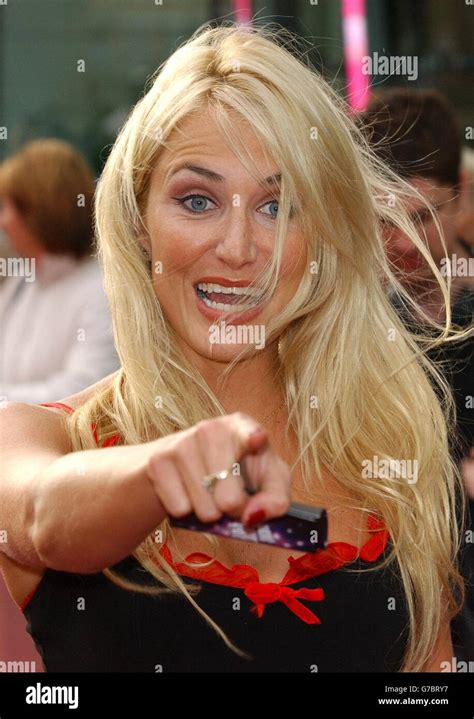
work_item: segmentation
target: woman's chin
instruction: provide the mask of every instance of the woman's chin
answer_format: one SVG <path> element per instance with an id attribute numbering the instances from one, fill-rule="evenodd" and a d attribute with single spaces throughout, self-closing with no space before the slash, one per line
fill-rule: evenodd
<path id="1" fill-rule="evenodd" d="M 242 360 L 250 357 L 261 351 L 265 346 L 264 342 L 260 342 L 261 337 L 251 338 L 253 342 L 245 341 L 248 339 L 237 335 L 233 336 L 220 334 L 222 336 L 198 337 L 188 342 L 188 345 L 192 347 L 196 353 L 206 360 L 211 360 L 215 362 L 230 363 L 237 359 Z"/>

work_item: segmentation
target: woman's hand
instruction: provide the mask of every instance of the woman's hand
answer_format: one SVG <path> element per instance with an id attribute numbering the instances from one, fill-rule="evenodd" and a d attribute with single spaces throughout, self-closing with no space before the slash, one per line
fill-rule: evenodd
<path id="1" fill-rule="evenodd" d="M 156 450 L 148 457 L 147 472 L 157 497 L 168 514 L 175 517 L 182 517 L 192 512 L 204 523 L 216 522 L 224 514 L 240 520 L 247 527 L 255 526 L 268 519 L 285 514 L 289 508 L 291 477 L 288 465 L 270 448 L 266 431 L 250 416 L 238 412 L 233 414 L 200 422 L 189 430 L 182 431 L 156 441 Z M 230 470 L 227 479 L 218 479 L 210 490 L 202 483 L 206 475 L 224 470 Z M 240 473 L 234 473 L 236 462 L 240 468 Z M 256 493 L 251 495 L 246 492 L 246 486 Z"/>
<path id="2" fill-rule="evenodd" d="M 217 521 L 223 513 L 240 518 L 246 525 L 286 513 L 290 500 L 290 473 L 288 467 L 270 448 L 267 434 L 255 420 L 239 413 L 198 423 L 195 427 L 141 444 L 72 451 L 61 413 L 44 408 L 16 403 L 0 412 L 0 463 L 2 467 L 2 479 L 0 483 L 0 526 L 8 535 L 8 542 L 1 545 L 1 550 L 20 564 L 34 568 L 48 567 L 60 571 L 95 573 L 115 564 L 128 555 L 169 515 L 181 517 L 193 511 L 204 522 Z M 225 469 L 232 469 L 227 480 L 217 480 L 211 491 L 202 484 L 204 476 Z M 231 473 L 236 462 L 257 494 L 249 496 L 244 491 L 243 477 Z"/>

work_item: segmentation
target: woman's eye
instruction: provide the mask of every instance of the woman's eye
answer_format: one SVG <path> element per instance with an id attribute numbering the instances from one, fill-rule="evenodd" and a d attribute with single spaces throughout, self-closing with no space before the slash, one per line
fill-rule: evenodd
<path id="1" fill-rule="evenodd" d="M 195 213 L 202 213 L 209 209 L 206 204 L 209 203 L 216 204 L 209 198 L 203 195 L 196 194 L 192 194 L 181 198 L 176 197 L 172 199 L 176 200 L 178 204 L 183 206 L 187 209 Z"/>
<path id="2" fill-rule="evenodd" d="M 269 214 L 272 218 L 276 219 L 277 214 L 278 210 L 278 204 L 279 204 L 277 200 L 271 200 L 263 205 L 262 207 L 270 206 L 270 211 L 269 213 L 265 212 L 262 214 Z"/>
<path id="3" fill-rule="evenodd" d="M 206 196 L 198 194 L 191 194 L 181 198 L 177 197 L 172 198 L 178 203 L 176 204 L 183 206 L 188 210 L 196 214 L 202 214 L 214 208 L 209 206 L 210 202 L 215 208 L 216 204 L 211 199 Z M 270 200 L 260 207 L 264 208 L 267 207 L 267 211 L 258 210 L 267 215 L 274 219 L 277 217 L 279 201 L 277 200 Z M 290 212 L 290 218 L 293 214 L 293 211 Z"/>
<path id="4" fill-rule="evenodd" d="M 261 214 L 268 214 L 272 219 L 276 219 L 277 217 L 279 202 L 278 200 L 272 200 L 261 206 L 264 207 L 269 206 L 269 212 L 264 212 Z M 295 211 L 293 207 L 290 207 L 289 216 L 290 219 L 295 216 Z"/>

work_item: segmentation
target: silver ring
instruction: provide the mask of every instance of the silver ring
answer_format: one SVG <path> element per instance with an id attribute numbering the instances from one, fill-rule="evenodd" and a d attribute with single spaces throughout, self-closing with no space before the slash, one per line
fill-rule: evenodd
<path id="1" fill-rule="evenodd" d="M 227 469 L 220 471 L 211 473 L 207 475 L 203 478 L 202 483 L 203 487 L 204 487 L 210 491 L 214 486 L 218 480 L 224 480 L 228 478 L 231 470 Z"/>

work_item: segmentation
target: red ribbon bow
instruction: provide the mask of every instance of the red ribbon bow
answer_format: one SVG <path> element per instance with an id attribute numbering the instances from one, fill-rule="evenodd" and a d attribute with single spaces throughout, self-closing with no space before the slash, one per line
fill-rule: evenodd
<path id="1" fill-rule="evenodd" d="M 314 601 L 320 601 L 324 599 L 324 592 L 321 588 L 313 589 L 304 588 L 296 589 L 278 584 L 272 583 L 249 582 L 244 589 L 245 595 L 256 605 L 250 610 L 261 618 L 265 609 L 265 605 L 276 601 L 280 601 L 284 604 L 296 615 L 307 624 L 321 624 L 320 619 L 310 610 L 297 599 L 299 598 Z"/>

